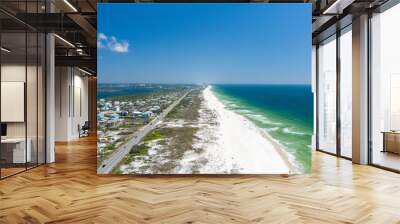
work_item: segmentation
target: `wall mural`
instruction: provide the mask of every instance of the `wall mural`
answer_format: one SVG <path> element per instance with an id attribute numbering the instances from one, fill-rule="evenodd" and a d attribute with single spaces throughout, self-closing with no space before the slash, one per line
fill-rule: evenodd
<path id="1" fill-rule="evenodd" d="M 98 93 L 97 100 L 98 122 L 98 174 L 292 174 L 309 172 L 311 168 L 311 140 L 313 129 L 313 99 L 311 85 L 311 4 L 98 4 Z"/>

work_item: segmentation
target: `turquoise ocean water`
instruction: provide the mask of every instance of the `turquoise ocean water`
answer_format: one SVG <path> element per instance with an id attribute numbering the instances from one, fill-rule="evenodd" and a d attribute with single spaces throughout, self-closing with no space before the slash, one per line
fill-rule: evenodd
<path id="1" fill-rule="evenodd" d="M 313 98 L 310 85 L 212 85 L 211 91 L 226 105 L 227 109 L 234 111 L 244 116 L 260 128 L 268 132 L 270 136 L 280 143 L 287 152 L 294 156 L 296 164 L 301 167 L 306 173 L 311 171 L 311 141 L 313 129 Z"/>

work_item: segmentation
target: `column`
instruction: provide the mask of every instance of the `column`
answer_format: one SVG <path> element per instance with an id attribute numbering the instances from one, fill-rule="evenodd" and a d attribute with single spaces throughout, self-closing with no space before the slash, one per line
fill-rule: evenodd
<path id="1" fill-rule="evenodd" d="M 368 15 L 364 14 L 353 19 L 352 30 L 353 28 L 352 41 L 352 65 L 353 63 L 352 72 L 352 93 L 353 97 L 352 102 L 352 159 L 354 163 L 361 164 L 368 164 Z"/>

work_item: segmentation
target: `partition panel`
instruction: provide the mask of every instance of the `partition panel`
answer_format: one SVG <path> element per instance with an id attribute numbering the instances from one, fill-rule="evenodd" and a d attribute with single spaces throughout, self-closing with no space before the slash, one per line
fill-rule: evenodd
<path id="1" fill-rule="evenodd" d="M 1 48 L 0 65 L 0 79 L 1 83 L 0 88 L 1 92 L 0 103 L 1 138 L 0 151 L 0 178 L 2 179 L 34 167 L 45 162 L 45 95 L 46 91 L 45 66 L 46 55 L 45 48 L 46 41 L 45 34 L 21 21 L 18 21 L 0 11 L 0 18 L 15 22 L 13 30 L 1 29 L 2 22 L 0 25 L 0 44 Z M 25 13 L 40 13 L 46 10 L 41 7 L 45 1 L 43 0 L 39 1 L 19 1 L 17 10 L 20 16 L 28 15 Z M 0 7 L 10 4 L 2 1 Z"/>
<path id="2" fill-rule="evenodd" d="M 383 12 L 374 15 L 371 19 L 371 48 L 371 52 L 372 66 L 370 82 L 371 89 L 370 96 L 371 111 L 370 112 L 370 122 L 371 120 L 370 131 L 371 144 L 370 155 L 371 164 L 393 170 L 400 171 L 400 76 L 400 66 L 399 59 L 400 45 L 399 41 L 400 37 L 398 22 L 400 19 L 400 3 Z"/>
<path id="3" fill-rule="evenodd" d="M 340 146 L 340 155 L 348 158 L 352 158 L 352 31 L 351 25 L 341 31 L 340 42 L 340 107 Z"/>
<path id="4" fill-rule="evenodd" d="M 28 55 L 27 56 L 27 79 L 26 86 L 27 84 L 26 103 L 27 105 L 26 109 L 27 117 L 27 141 L 29 145 L 31 153 L 30 154 L 30 161 L 28 161 L 27 166 L 28 168 L 36 166 L 38 162 L 38 141 L 37 137 L 38 133 L 38 112 L 37 108 L 38 104 L 38 68 L 37 64 L 38 60 L 38 47 L 37 49 L 38 36 L 36 32 L 29 31 L 27 34 L 28 43 L 27 48 Z"/>
<path id="5" fill-rule="evenodd" d="M 318 50 L 318 111 L 317 109 L 318 117 L 318 149 L 324 151 L 331 153 L 336 154 L 336 93 L 337 95 L 336 86 L 336 78 L 337 74 L 336 63 L 336 34 L 320 44 Z"/>
<path id="6" fill-rule="evenodd" d="M 1 38 L 1 44 L 3 49 L 8 49 L 1 51 L 1 108 L 0 106 L 1 114 L 2 133 L 1 148 L 1 156 L 2 178 L 21 172 L 26 170 L 26 162 L 30 162 L 31 154 L 30 145 L 27 141 L 26 110 L 26 88 L 27 68 L 26 64 L 27 58 L 27 41 L 25 32 L 15 32 L 11 33 L 2 33 Z"/>

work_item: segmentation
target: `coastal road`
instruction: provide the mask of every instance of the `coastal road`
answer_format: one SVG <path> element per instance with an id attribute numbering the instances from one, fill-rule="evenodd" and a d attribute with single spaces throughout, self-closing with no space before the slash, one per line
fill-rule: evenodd
<path id="1" fill-rule="evenodd" d="M 116 165 L 128 154 L 132 147 L 139 143 L 146 135 L 160 124 L 164 118 L 175 106 L 179 104 L 181 100 L 189 94 L 192 90 L 187 92 L 180 98 L 173 103 L 163 111 L 155 118 L 149 123 L 138 130 L 129 141 L 115 150 L 115 152 L 110 155 L 110 157 L 103 161 L 101 165 L 97 169 L 98 174 L 109 174 Z"/>

